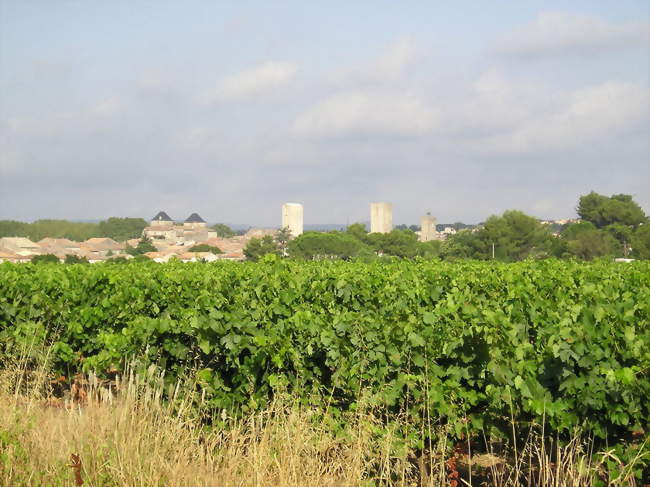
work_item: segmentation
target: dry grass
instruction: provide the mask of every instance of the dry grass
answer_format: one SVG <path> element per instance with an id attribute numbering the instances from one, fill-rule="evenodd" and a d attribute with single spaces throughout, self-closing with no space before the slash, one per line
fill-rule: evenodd
<path id="1" fill-rule="evenodd" d="M 131 373 L 114 383 L 114 390 L 104 387 L 92 375 L 83 386 L 82 404 L 68 399 L 53 399 L 48 392 L 48 377 L 45 368 L 35 370 L 26 376 L 20 364 L 0 372 L 0 484 L 8 486 L 75 486 L 82 480 L 84 486 L 299 486 L 419 485 L 441 486 L 484 485 L 511 486 L 520 485 L 590 487 L 612 452 L 594 456 L 588 441 L 582 441 L 578 435 L 566 447 L 532 436 L 516 453 L 516 462 L 509 453 L 489 451 L 479 455 L 464 451 L 451 455 L 447 435 L 439 434 L 439 443 L 418 461 L 413 452 L 406 449 L 393 430 L 382 425 L 370 411 L 363 411 L 346 418 L 344 434 L 334 435 L 333 418 L 316 410 L 286 401 L 277 401 L 262 412 L 251 414 L 242 420 L 230 418 L 223 412 L 215 415 L 221 427 L 206 428 L 196 417 L 196 404 L 202 401 L 192 391 L 192 385 L 165 390 L 161 375 L 152 369 L 144 376 Z M 630 466 L 622 465 L 623 476 L 611 485 L 634 486 Z M 164 392 L 172 399 L 163 401 Z"/>

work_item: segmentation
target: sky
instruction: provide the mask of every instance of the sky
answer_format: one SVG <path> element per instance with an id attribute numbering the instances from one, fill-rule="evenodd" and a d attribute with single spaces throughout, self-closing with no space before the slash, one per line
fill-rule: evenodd
<path id="1" fill-rule="evenodd" d="M 457 1 L 453 2 L 389 1 L 143 1 L 0 0 L 0 218 L 30 221 L 41 218 L 100 219 L 118 215 L 150 218 L 161 209 L 179 221 L 196 211 L 207 221 L 278 227 L 283 202 L 303 203 L 306 224 L 368 221 L 370 201 L 393 202 L 395 223 L 415 223 L 428 211 L 441 222 L 475 223 L 509 209 L 519 209 L 542 219 L 574 218 L 579 196 L 593 190 L 603 194 L 629 193 L 650 214 L 650 4 L 646 1 Z"/>

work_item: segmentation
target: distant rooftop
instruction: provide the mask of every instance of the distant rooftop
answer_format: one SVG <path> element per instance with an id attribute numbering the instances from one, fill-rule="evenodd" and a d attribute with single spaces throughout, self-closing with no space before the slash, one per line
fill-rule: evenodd
<path id="1" fill-rule="evenodd" d="M 153 217 L 152 221 L 173 221 L 164 211 L 160 211 L 157 215 Z"/>
<path id="2" fill-rule="evenodd" d="M 184 221 L 187 223 L 206 223 L 197 213 L 193 213 Z"/>

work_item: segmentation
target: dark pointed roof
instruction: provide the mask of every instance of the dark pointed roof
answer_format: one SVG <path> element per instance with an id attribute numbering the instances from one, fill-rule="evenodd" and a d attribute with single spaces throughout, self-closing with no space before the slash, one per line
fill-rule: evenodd
<path id="1" fill-rule="evenodd" d="M 184 221 L 187 223 L 206 223 L 197 213 L 193 213 Z"/>
<path id="2" fill-rule="evenodd" d="M 173 221 L 164 211 L 160 211 L 157 215 L 153 217 L 152 221 Z"/>

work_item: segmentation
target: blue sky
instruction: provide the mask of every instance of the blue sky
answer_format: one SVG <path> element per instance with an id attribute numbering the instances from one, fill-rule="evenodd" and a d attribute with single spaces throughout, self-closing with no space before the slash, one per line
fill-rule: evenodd
<path id="1" fill-rule="evenodd" d="M 150 217 L 162 208 L 179 220 L 195 210 L 208 220 L 268 225 L 279 225 L 280 205 L 285 201 L 302 201 L 308 224 L 367 220 L 370 201 L 393 201 L 396 222 L 413 223 L 427 210 L 443 221 L 475 222 L 514 207 L 543 218 L 573 217 L 578 195 L 591 191 L 633 194 L 648 213 L 650 206 L 650 11 L 647 1 L 587 2 L 144 2 L 0 1 L 0 218 L 103 218 L 114 215 Z"/>

